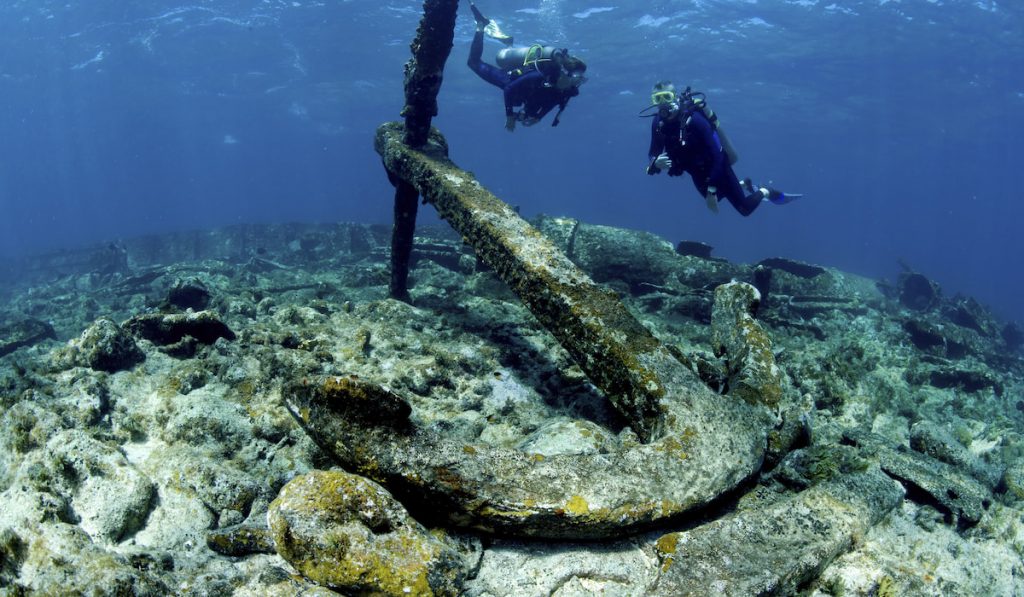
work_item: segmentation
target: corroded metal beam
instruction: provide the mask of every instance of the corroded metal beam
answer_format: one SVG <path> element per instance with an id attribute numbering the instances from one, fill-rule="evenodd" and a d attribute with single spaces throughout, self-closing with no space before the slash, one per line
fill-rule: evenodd
<path id="1" fill-rule="evenodd" d="M 442 83 L 444 66 L 452 48 L 458 0 L 424 0 L 423 15 L 414 40 L 411 45 L 412 57 L 405 67 L 405 88 L 406 102 L 401 114 L 406 122 L 405 144 L 418 148 L 426 142 L 429 134 L 432 117 L 437 115 L 438 111 L 436 99 Z"/>
<path id="2" fill-rule="evenodd" d="M 394 184 L 395 188 L 394 215 L 391 244 L 391 271 L 389 289 L 389 297 L 408 303 L 412 301 L 408 291 L 408 278 L 418 207 L 419 196 L 415 188 L 407 182 L 395 179 Z"/>
<path id="3" fill-rule="evenodd" d="M 405 67 L 405 104 L 401 113 L 406 123 L 404 142 L 413 147 L 422 146 L 428 139 L 432 118 L 438 114 L 437 98 L 443 79 L 443 70 L 452 47 L 458 0 L 424 0 L 423 15 L 415 38 L 411 45 L 412 57 Z M 404 181 L 394 178 L 389 171 L 389 178 L 395 187 L 394 225 L 392 231 L 390 297 L 409 303 L 407 283 L 418 206 L 416 190 Z"/>

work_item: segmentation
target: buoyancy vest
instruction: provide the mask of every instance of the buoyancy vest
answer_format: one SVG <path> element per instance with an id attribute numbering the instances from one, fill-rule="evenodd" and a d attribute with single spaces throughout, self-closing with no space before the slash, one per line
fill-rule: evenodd
<path id="1" fill-rule="evenodd" d="M 680 95 L 680 108 L 685 113 L 691 113 L 694 111 L 698 111 L 702 113 L 712 126 L 729 160 L 730 165 L 735 164 L 738 160 L 738 155 L 731 142 L 725 133 L 716 114 L 709 106 L 703 93 L 699 92 L 690 92 L 688 87 L 685 92 Z"/>

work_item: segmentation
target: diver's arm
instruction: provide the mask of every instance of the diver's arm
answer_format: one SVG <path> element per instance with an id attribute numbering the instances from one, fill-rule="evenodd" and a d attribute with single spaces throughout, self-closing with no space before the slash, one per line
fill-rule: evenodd
<path id="1" fill-rule="evenodd" d="M 652 175 L 659 173 L 662 170 L 656 166 L 655 162 L 660 155 L 664 152 L 665 148 L 664 136 L 660 133 L 660 118 L 656 116 L 652 119 L 651 138 L 648 155 L 649 161 L 647 168 L 647 174 Z"/>
<path id="2" fill-rule="evenodd" d="M 580 93 L 577 88 L 573 87 L 562 94 L 560 102 L 557 104 L 559 109 L 554 118 L 551 125 L 553 127 L 558 126 L 562 112 L 566 109 L 568 103 L 571 98 L 576 96 Z"/>
<path id="3" fill-rule="evenodd" d="M 664 135 L 661 134 L 660 127 L 661 118 L 656 116 L 652 118 L 651 135 L 651 140 L 648 155 L 649 159 L 653 160 L 664 151 L 665 147 Z"/>

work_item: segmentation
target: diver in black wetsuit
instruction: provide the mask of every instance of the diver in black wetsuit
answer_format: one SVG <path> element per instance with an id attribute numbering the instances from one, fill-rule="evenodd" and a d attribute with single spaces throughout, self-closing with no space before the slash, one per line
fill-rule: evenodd
<path id="1" fill-rule="evenodd" d="M 476 30 L 467 64 L 482 79 L 502 89 L 504 97 L 507 130 L 514 131 L 517 122 L 529 126 L 537 123 L 555 107 L 559 108 L 552 122 L 552 126 L 557 126 L 562 112 L 571 98 L 579 94 L 579 87 L 587 80 L 583 75 L 587 67 L 582 60 L 570 55 L 567 50 L 537 45 L 523 48 L 511 48 L 512 37 L 505 35 L 470 2 L 476 23 Z M 508 47 L 500 51 L 498 57 L 499 66 L 483 63 L 482 56 L 485 33 L 505 43 Z M 523 107 L 516 113 L 517 106 Z"/>
<path id="2" fill-rule="evenodd" d="M 747 178 L 741 184 L 732 168 L 737 156 L 717 123 L 717 117 L 707 108 L 702 94 L 691 92 L 689 88 L 680 95 L 670 82 L 664 81 L 655 85 L 651 95 L 652 107 L 658 109 L 653 119 L 647 172 L 650 176 L 667 169 L 669 176 L 678 176 L 688 171 L 696 188 L 706 200 L 710 210 L 717 212 L 720 199 L 726 198 L 741 215 L 748 216 L 764 201 L 782 205 L 802 196 L 764 187 L 757 187 Z"/>

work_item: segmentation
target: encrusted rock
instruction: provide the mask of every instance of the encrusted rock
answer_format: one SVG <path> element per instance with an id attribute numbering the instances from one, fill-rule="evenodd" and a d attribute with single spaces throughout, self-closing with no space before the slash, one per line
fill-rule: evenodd
<path id="1" fill-rule="evenodd" d="M 936 351 L 941 354 L 945 353 L 945 349 L 947 341 L 945 337 L 940 330 L 929 324 L 917 319 L 909 319 L 904 321 L 903 326 L 904 330 L 910 335 L 911 342 L 919 349 L 923 351 Z"/>
<path id="2" fill-rule="evenodd" d="M 72 340 L 64 347 L 57 349 L 54 353 L 54 363 L 61 368 L 72 366 L 85 366 L 100 371 L 113 372 L 130 368 L 145 359 L 144 353 L 139 349 L 132 336 L 110 319 L 103 318 L 96 321 L 77 338 Z"/>
<path id="3" fill-rule="evenodd" d="M 826 269 L 819 266 L 795 260 L 783 258 L 769 258 L 758 262 L 757 266 L 768 268 L 781 270 L 802 278 L 810 279 L 826 273 Z"/>
<path id="4" fill-rule="evenodd" d="M 998 380 L 993 378 L 987 368 L 950 367 L 944 366 L 931 371 L 928 378 L 928 384 L 938 388 L 953 388 L 968 392 L 975 392 L 989 387 L 997 396 L 1003 394 L 1003 386 Z"/>
<path id="5" fill-rule="evenodd" d="M 143 526 L 156 492 L 152 482 L 128 462 L 122 453 L 115 447 L 96 440 L 77 430 L 67 430 L 53 437 L 46 446 L 47 458 L 46 465 L 52 472 L 56 490 L 68 496 L 71 508 L 80 520 L 79 526 L 95 540 L 106 542 L 119 542 Z"/>
<path id="6" fill-rule="evenodd" d="M 35 491 L 20 483 L 0 494 L 0 529 L 17 528 L 17 535 L 0 534 L 0 552 L 9 549 L 13 556 L 11 564 L 19 566 L 18 583 L 6 587 L 0 572 L 0 594 L 5 596 L 32 595 L 129 595 L 143 597 L 156 597 L 175 593 L 161 577 L 166 570 L 147 565 L 148 556 L 134 557 L 113 551 L 107 543 L 89 535 L 67 518 L 59 519 L 54 515 L 63 516 L 61 504 L 54 503 L 56 499 L 52 493 Z"/>
<path id="7" fill-rule="evenodd" d="M 387 388 L 363 381 L 355 375 L 330 377 L 324 380 L 323 385 L 324 398 L 331 409 L 357 419 L 376 424 L 391 425 L 402 428 L 407 428 L 411 408 L 405 400 Z"/>
<path id="8" fill-rule="evenodd" d="M 795 595 L 802 584 L 814 578 L 835 558 L 847 550 L 857 537 L 879 521 L 901 501 L 902 493 L 899 487 L 875 468 L 843 476 L 836 476 L 789 497 L 749 507 L 689 531 L 666 534 L 657 540 L 656 547 L 661 563 L 661 576 L 646 595 L 655 596 L 704 595 Z"/>
<path id="9" fill-rule="evenodd" d="M 553 543 L 523 542 L 498 539 L 489 544 L 483 555 L 478 574 L 467 582 L 466 595 L 491 596 L 606 597 L 645 597 L 649 585 L 655 580 L 658 572 L 651 561 L 649 541 L 644 538 L 633 538 L 613 542 L 591 543 Z"/>
<path id="10" fill-rule="evenodd" d="M 703 259 L 711 259 L 713 250 L 711 245 L 698 241 L 688 241 L 684 240 L 678 242 L 675 247 L 676 253 L 680 255 L 697 257 Z"/>
<path id="11" fill-rule="evenodd" d="M 125 322 L 125 328 L 135 335 L 149 340 L 158 345 L 172 345 L 181 341 L 188 336 L 204 344 L 213 344 L 218 338 L 235 339 L 235 334 L 220 318 L 215 312 L 209 310 L 179 314 L 165 314 L 157 313 L 137 315 Z"/>
<path id="12" fill-rule="evenodd" d="M 18 576 L 18 569 L 25 558 L 27 547 L 24 541 L 13 529 L 3 527 L 0 531 L 0 586 L 9 586 Z"/>
<path id="13" fill-rule="evenodd" d="M 237 557 L 258 553 L 275 553 L 273 538 L 269 530 L 266 526 L 242 523 L 237 525 L 211 531 L 206 536 L 207 546 L 214 551 L 226 555 Z"/>
<path id="14" fill-rule="evenodd" d="M 758 291 L 752 285 L 740 282 L 731 282 L 715 289 L 715 300 L 712 315 L 713 344 L 717 355 L 726 357 L 728 363 L 729 393 L 739 397 L 752 404 L 776 405 L 781 399 L 781 372 L 775 362 L 770 338 L 753 316 L 760 298 Z"/>
<path id="15" fill-rule="evenodd" d="M 196 311 L 200 311 L 206 308 L 209 304 L 211 297 L 210 293 L 205 284 L 199 279 L 195 277 L 189 277 L 189 278 L 177 279 L 169 290 L 167 300 L 169 305 L 182 309 L 192 309 Z"/>
<path id="16" fill-rule="evenodd" d="M 938 284 L 921 274 L 912 272 L 904 272 L 899 275 L 897 282 L 899 301 L 905 307 L 915 311 L 928 311 L 938 306 L 941 301 L 941 289 Z"/>
<path id="17" fill-rule="evenodd" d="M 465 577 L 461 557 L 455 549 L 436 537 L 408 515 L 403 506 L 382 487 L 365 478 L 339 471 L 317 471 L 296 478 L 284 486 L 268 512 L 268 522 L 278 553 L 311 581 L 348 593 L 404 596 L 459 595 Z"/>
<path id="18" fill-rule="evenodd" d="M 931 421 L 923 420 L 914 424 L 910 433 L 910 444 L 912 448 L 918 451 L 938 460 L 967 471 L 975 478 L 983 483 L 990 489 L 994 489 L 998 486 L 1003 474 L 1002 469 L 986 463 L 972 453 L 962 444 L 957 440 L 949 430 Z"/>
<path id="19" fill-rule="evenodd" d="M 1018 463 L 1008 468 L 1005 473 L 1003 478 L 1006 488 L 1006 492 L 1010 499 L 1019 503 L 1024 503 L 1024 463 Z"/>
<path id="20" fill-rule="evenodd" d="M 241 450 L 252 441 L 253 429 L 253 422 L 244 408 L 235 403 L 220 400 L 216 400 L 217 392 L 215 388 L 205 386 L 191 391 L 188 395 L 177 397 L 172 401 L 163 426 L 159 431 L 159 436 L 169 443 L 183 443 L 199 446 L 209 446 L 213 449 L 222 450 L 226 453 L 234 453 Z"/>
<path id="21" fill-rule="evenodd" d="M 920 453 L 891 447 L 882 437 L 866 432 L 850 429 L 844 432 L 844 441 L 855 444 L 876 459 L 884 472 L 904 484 L 908 489 L 908 497 L 926 504 L 935 506 L 943 511 L 951 522 L 961 526 L 969 526 L 978 522 L 992 503 L 991 494 L 983 485 L 951 466 Z"/>
<path id="22" fill-rule="evenodd" d="M 670 243 L 652 233 L 582 223 L 578 223 L 570 245 L 564 248 L 568 257 L 600 282 L 611 280 L 620 280 L 628 285 L 633 294 L 643 294 L 644 290 L 640 286 L 662 285 L 673 271 L 679 267 L 680 260 Z"/>

